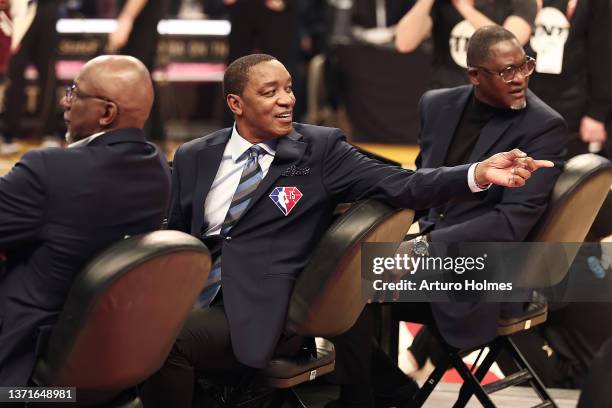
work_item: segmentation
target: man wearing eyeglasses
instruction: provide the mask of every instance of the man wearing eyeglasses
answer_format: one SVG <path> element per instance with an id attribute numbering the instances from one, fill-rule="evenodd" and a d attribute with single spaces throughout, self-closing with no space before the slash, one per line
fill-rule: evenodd
<path id="1" fill-rule="evenodd" d="M 135 58 L 123 56 L 102 56 L 86 63 L 61 101 L 68 130 L 67 137 L 69 148 L 51 148 L 28 151 L 8 174 L 0 178 L 0 254 L 4 253 L 7 260 L 6 272 L 0 272 L 0 386 L 27 386 L 38 353 L 43 351 L 75 276 L 96 253 L 124 237 L 158 229 L 166 213 L 170 192 L 170 177 L 165 158 L 152 143 L 146 142 L 142 129 L 153 103 L 153 89 L 149 73 L 142 63 Z"/>
<path id="2" fill-rule="evenodd" d="M 414 240 L 450 243 L 457 242 L 515 242 L 524 240 L 546 208 L 549 195 L 562 168 L 567 130 L 563 118 L 528 90 L 528 81 L 535 68 L 535 60 L 525 54 L 518 40 L 512 33 L 500 26 L 488 26 L 477 30 L 470 40 L 467 53 L 468 74 L 471 85 L 430 91 L 424 94 L 419 105 L 420 128 L 419 141 L 421 150 L 417 160 L 417 168 L 428 168 L 457 165 L 481 160 L 497 152 L 518 148 L 531 156 L 555 161 L 555 168 L 535 174 L 525 188 L 518 190 L 505 190 L 492 186 L 485 196 L 431 208 L 419 220 L 421 235 Z M 417 387 L 376 347 L 372 355 L 366 351 L 370 346 L 369 337 L 360 330 L 369 330 L 368 325 L 362 322 L 335 341 L 337 381 L 345 385 L 336 406 L 368 407 L 368 392 L 373 386 L 378 406 L 411 406 L 410 398 Z M 417 308 L 414 303 L 393 303 L 394 313 L 408 321 L 434 322 L 446 341 L 453 346 L 462 349 L 485 343 L 495 337 L 498 318 L 517 312 L 499 304 L 470 302 L 446 304 L 434 303 Z M 356 364 L 354 356 L 361 356 L 361 362 Z"/>

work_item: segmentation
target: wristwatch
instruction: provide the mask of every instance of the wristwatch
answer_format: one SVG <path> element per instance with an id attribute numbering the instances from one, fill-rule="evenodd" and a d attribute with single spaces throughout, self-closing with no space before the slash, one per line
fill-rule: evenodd
<path id="1" fill-rule="evenodd" d="M 414 240 L 413 250 L 413 254 L 419 256 L 427 256 L 429 253 L 429 244 L 426 235 L 422 235 L 417 237 Z"/>

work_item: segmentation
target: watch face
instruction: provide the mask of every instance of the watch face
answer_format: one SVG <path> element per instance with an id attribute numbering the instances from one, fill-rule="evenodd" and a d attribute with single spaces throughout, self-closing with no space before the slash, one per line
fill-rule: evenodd
<path id="1" fill-rule="evenodd" d="M 427 255 L 428 251 L 428 245 L 426 242 L 422 241 L 416 241 L 413 248 L 413 253 L 420 256 Z"/>

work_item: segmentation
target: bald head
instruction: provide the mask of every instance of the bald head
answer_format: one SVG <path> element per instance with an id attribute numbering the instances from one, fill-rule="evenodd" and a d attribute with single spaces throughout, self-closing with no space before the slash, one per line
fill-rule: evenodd
<path id="1" fill-rule="evenodd" d="M 88 92 L 108 99 L 116 104 L 118 108 L 118 114 L 116 122 L 113 128 L 135 127 L 142 128 L 150 113 L 154 95 L 150 74 L 144 64 L 137 59 L 129 56 L 114 55 L 110 56 L 102 56 L 92 59 L 84 65 L 78 77 L 78 81 L 87 83 Z"/>
<path id="2" fill-rule="evenodd" d="M 85 64 L 74 81 L 71 94 L 61 100 L 61 105 L 64 111 L 64 117 L 67 127 L 66 139 L 70 143 L 80 140 L 99 132 L 104 132 L 124 128 L 143 128 L 151 109 L 154 97 L 154 93 L 150 75 L 146 67 L 137 59 L 127 56 L 101 56 L 91 60 Z"/>

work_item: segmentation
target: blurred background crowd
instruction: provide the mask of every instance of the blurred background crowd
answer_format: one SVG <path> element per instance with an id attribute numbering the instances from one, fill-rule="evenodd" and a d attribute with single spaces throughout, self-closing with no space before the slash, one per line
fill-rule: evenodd
<path id="1" fill-rule="evenodd" d="M 62 142 L 64 129 L 57 102 L 83 62 L 101 53 L 122 53 L 138 57 L 152 70 L 157 89 L 157 100 L 148 129 L 149 137 L 165 146 L 164 141 L 190 139 L 227 124 L 232 120 L 221 97 L 220 84 L 225 64 L 254 51 L 273 54 L 290 69 L 298 102 L 294 120 L 341 127 L 354 142 L 413 145 L 417 143 L 417 103 L 424 90 L 467 84 L 465 58 L 466 42 L 477 27 L 499 23 L 514 33 L 524 45 L 527 53 L 537 59 L 536 71 L 530 79 L 530 89 L 565 117 L 572 133 L 571 155 L 587 151 L 605 151 L 610 99 L 612 93 L 610 60 L 610 0 L 125 0 L 0 0 L 0 72 L 4 94 L 0 154 L 9 155 L 19 152 L 19 141 L 41 141 L 46 146 Z"/>

